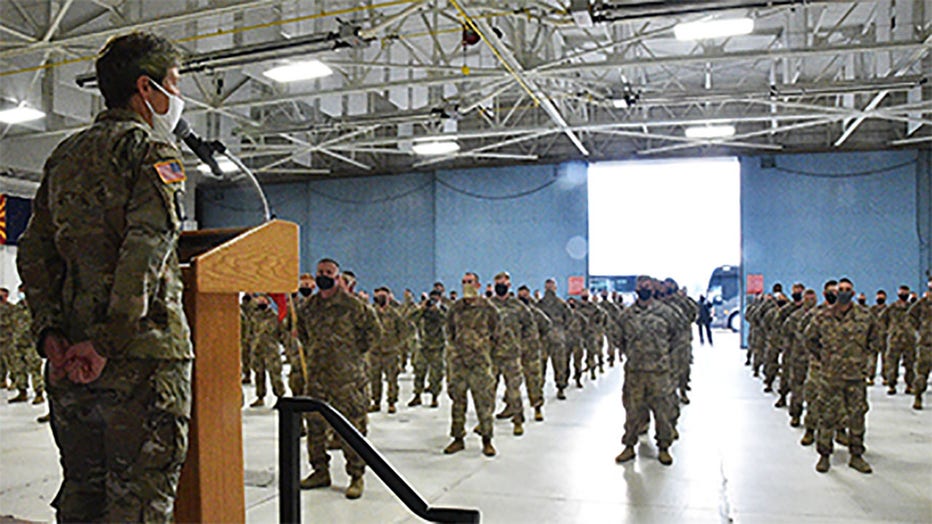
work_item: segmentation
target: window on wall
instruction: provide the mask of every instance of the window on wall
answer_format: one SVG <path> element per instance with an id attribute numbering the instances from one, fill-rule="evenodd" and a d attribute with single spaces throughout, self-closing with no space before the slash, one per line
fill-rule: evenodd
<path id="1" fill-rule="evenodd" d="M 725 158 L 593 163 L 589 166 L 588 177 L 589 227 L 589 272 L 591 284 L 606 280 L 597 277 L 615 277 L 621 287 L 627 281 L 618 277 L 646 274 L 660 278 L 671 277 L 687 287 L 692 297 L 705 292 L 714 269 L 719 266 L 739 264 L 740 258 L 740 165 L 737 158 Z"/>

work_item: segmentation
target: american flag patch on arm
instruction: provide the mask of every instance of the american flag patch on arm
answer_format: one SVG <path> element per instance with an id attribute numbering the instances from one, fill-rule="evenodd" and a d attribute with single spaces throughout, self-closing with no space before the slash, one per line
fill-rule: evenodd
<path id="1" fill-rule="evenodd" d="M 186 180 L 186 176 L 183 167 L 180 162 L 173 160 L 154 164 L 154 167 L 160 178 L 164 183 L 169 184 L 182 182 Z"/>

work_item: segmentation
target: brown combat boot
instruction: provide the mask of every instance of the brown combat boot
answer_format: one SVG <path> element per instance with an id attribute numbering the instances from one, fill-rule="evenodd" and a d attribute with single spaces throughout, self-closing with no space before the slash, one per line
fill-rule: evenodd
<path id="1" fill-rule="evenodd" d="M 263 407 L 264 405 L 264 398 L 260 397 L 261 398 L 257 398 L 254 402 L 250 404 L 250 407 Z"/>
<path id="2" fill-rule="evenodd" d="M 673 461 L 672 457 L 669 453 L 667 448 L 660 448 L 658 454 L 658 459 L 661 464 L 667 466 L 672 465 Z"/>
<path id="3" fill-rule="evenodd" d="M 444 454 L 452 454 L 456 453 L 465 449 L 465 446 L 463 438 L 455 438 L 443 451 Z"/>
<path id="4" fill-rule="evenodd" d="M 394 414 L 398 411 L 397 410 L 394 403 L 390 403 L 388 407 L 387 413 L 390 414 Z"/>
<path id="5" fill-rule="evenodd" d="M 787 399 L 785 394 L 781 394 L 779 398 L 774 405 L 775 408 L 781 408 L 786 407 L 787 403 Z"/>
<path id="6" fill-rule="evenodd" d="M 921 410 L 923 409 L 923 405 L 922 396 L 920 395 L 916 395 L 915 398 L 912 408 L 915 410 Z"/>
<path id="7" fill-rule="evenodd" d="M 541 407 L 536 407 L 535 409 L 534 420 L 539 422 L 544 420 L 544 418 Z"/>
<path id="8" fill-rule="evenodd" d="M 432 400 L 430 406 L 431 408 L 435 408 L 439 407 L 438 395 L 432 395 Z"/>
<path id="9" fill-rule="evenodd" d="M 300 482 L 300 488 L 306 490 L 323 488 L 331 486 L 331 478 L 329 472 L 326 468 L 322 470 L 316 470 L 311 474 Z"/>
<path id="10" fill-rule="evenodd" d="M 596 380 L 596 373 L 595 369 L 591 369 L 590 372 L 590 380 Z"/>
<path id="11" fill-rule="evenodd" d="M 35 397 L 32 402 L 33 405 L 43 404 L 45 400 L 44 396 L 42 392 L 37 392 Z"/>
<path id="12" fill-rule="evenodd" d="M 826 454 L 821 454 L 820 458 L 815 467 L 816 471 L 821 473 L 825 473 L 829 471 L 830 467 L 830 455 Z"/>
<path id="13" fill-rule="evenodd" d="M 872 472 L 872 469 L 869 464 L 865 461 L 861 455 L 851 455 L 848 466 L 864 474 L 868 474 Z"/>
<path id="14" fill-rule="evenodd" d="M 514 424 L 513 434 L 516 436 L 520 436 L 524 434 L 523 423 L 521 422 L 515 421 Z"/>
<path id="15" fill-rule="evenodd" d="M 372 403 L 368 409 L 368 412 L 371 413 L 379 412 L 381 408 L 380 404 Z"/>
<path id="16" fill-rule="evenodd" d="M 36 419 L 38 423 L 49 423 L 51 418 L 50 412 L 46 414 L 42 416 L 41 416 Z"/>
<path id="17" fill-rule="evenodd" d="M 896 393 L 896 387 L 891 385 L 891 386 L 888 387 L 887 394 L 890 395 L 895 395 Z"/>
<path id="18" fill-rule="evenodd" d="M 564 390 L 564 388 L 558 388 L 556 398 L 560 400 L 566 400 L 566 396 Z"/>
<path id="19" fill-rule="evenodd" d="M 412 399 L 407 405 L 409 407 L 414 407 L 422 405 L 422 399 L 420 394 L 416 394 Z"/>
<path id="20" fill-rule="evenodd" d="M 502 411 L 495 415 L 495 418 L 501 420 L 511 418 L 513 417 L 513 413 L 514 412 L 510 411 L 506 406 Z"/>
<path id="21" fill-rule="evenodd" d="M 814 430 L 807 428 L 800 442 L 801 446 L 809 446 L 813 444 L 815 440 L 815 434 Z"/>
<path id="22" fill-rule="evenodd" d="M 799 427 L 801 424 L 800 417 L 798 416 L 792 416 L 790 422 L 790 426 L 793 427 Z"/>
<path id="23" fill-rule="evenodd" d="M 690 404 L 690 400 L 687 395 L 685 390 L 680 391 L 680 402 L 685 405 L 686 405 Z"/>
<path id="24" fill-rule="evenodd" d="M 615 459 L 616 464 L 620 464 L 629 461 L 635 458 L 635 449 L 631 446 L 627 446 Z"/>
<path id="25" fill-rule="evenodd" d="M 19 403 L 27 401 L 28 397 L 27 390 L 23 389 L 19 389 L 18 395 L 8 400 L 8 403 Z"/>
<path id="26" fill-rule="evenodd" d="M 905 390 L 904 392 L 907 396 L 908 395 L 914 394 L 914 391 L 911 385 L 908 385 Z"/>
<path id="27" fill-rule="evenodd" d="M 351 482 L 345 492 L 345 497 L 352 500 L 359 499 L 363 493 L 364 485 L 363 476 L 355 476 L 351 478 Z"/>
<path id="28" fill-rule="evenodd" d="M 492 440 L 491 437 L 483 437 L 482 439 L 483 447 L 482 452 L 486 457 L 491 457 L 496 455 L 496 451 L 492 444 Z"/>

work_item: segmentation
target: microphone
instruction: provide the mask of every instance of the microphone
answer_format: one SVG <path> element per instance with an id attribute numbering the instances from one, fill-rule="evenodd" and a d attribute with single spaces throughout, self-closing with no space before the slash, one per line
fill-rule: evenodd
<path id="1" fill-rule="evenodd" d="M 219 141 L 207 141 L 199 137 L 193 130 L 188 122 L 184 118 L 180 118 L 173 132 L 176 136 L 182 140 L 201 161 L 208 165 L 213 175 L 218 178 L 222 178 L 223 173 L 214 157 L 214 153 L 226 153 L 226 147 Z"/>

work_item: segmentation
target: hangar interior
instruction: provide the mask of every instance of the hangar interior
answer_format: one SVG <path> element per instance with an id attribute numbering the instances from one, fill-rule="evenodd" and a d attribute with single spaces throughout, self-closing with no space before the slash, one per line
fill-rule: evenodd
<path id="1" fill-rule="evenodd" d="M 181 83 L 187 122 L 204 139 L 221 141 L 261 182 L 275 217 L 300 225 L 300 268 L 310 272 L 320 257 L 333 257 L 358 274 L 360 288 L 426 291 L 437 280 L 456 290 L 463 271 L 476 271 L 485 283 L 502 268 L 535 289 L 554 276 L 565 293 L 570 276 L 589 276 L 587 167 L 596 162 L 733 157 L 741 164 L 741 286 L 748 274 L 763 275 L 767 285 L 800 281 L 817 290 L 828 277 L 850 276 L 859 292 L 904 285 L 923 292 L 932 266 L 932 6 L 928 0 L 710 0 L 682 1 L 520 0 L 499 2 L 463 0 L 0 0 L 0 117 L 0 195 L 29 202 L 39 185 L 44 161 L 58 142 L 91 123 L 104 106 L 93 77 L 95 55 L 110 36 L 146 29 L 171 39 L 186 52 Z M 372 415 L 371 440 L 432 503 L 480 508 L 486 522 L 917 522 L 932 519 L 932 439 L 928 411 L 912 411 L 904 399 L 871 388 L 867 451 L 876 472 L 866 478 L 839 466 L 826 478 L 811 470 L 816 459 L 742 365 L 741 336 L 716 331 L 722 343 L 695 349 L 694 400 L 685 411 L 672 471 L 653 463 L 626 469 L 613 464 L 623 419 L 617 366 L 560 405 L 548 391 L 548 419 L 521 439 L 501 438 L 501 456 L 487 463 L 477 456 L 459 463 L 440 454 L 446 435 L 448 398 L 438 411 Z M 51 433 L 33 422 L 43 407 L 0 404 L 0 516 L 47 522 L 59 475 Z M 251 226 L 263 221 L 261 203 L 244 175 L 226 161 L 216 178 L 187 147 L 181 146 L 185 158 L 187 229 Z M 277 515 L 274 415 L 270 409 L 244 409 L 247 521 L 266 522 Z M 331 493 L 304 494 L 305 516 L 315 522 L 408 522 L 414 518 L 372 477 L 363 500 L 352 504 Z M 658 214 L 682 221 L 684 235 L 715 235 L 714 229 L 664 207 L 663 191 L 647 196 L 618 194 L 619 207 L 632 198 L 656 198 Z M 1 286 L 16 289 L 15 238 L 0 247 Z M 724 37 L 683 34 L 704 22 L 749 23 Z M 625 243 L 625 229 L 646 226 L 619 222 L 618 243 Z M 410 372 L 402 375 L 403 396 L 410 392 Z"/>

